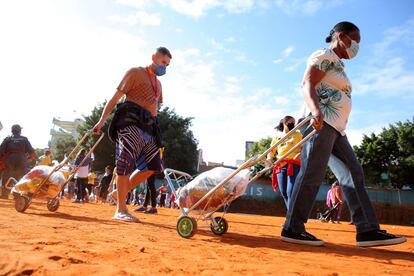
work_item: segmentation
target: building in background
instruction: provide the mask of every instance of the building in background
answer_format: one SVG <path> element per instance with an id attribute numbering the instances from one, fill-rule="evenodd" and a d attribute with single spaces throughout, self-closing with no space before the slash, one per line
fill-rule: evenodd
<path id="1" fill-rule="evenodd" d="M 52 147 L 59 139 L 65 139 L 69 137 L 71 137 L 75 139 L 76 140 L 79 136 L 79 134 L 77 130 L 78 126 L 79 126 L 84 123 L 84 120 L 78 118 L 73 121 L 65 121 L 54 118 L 52 119 L 53 127 L 50 132 L 51 136 L 51 140 L 48 147 Z"/>
<path id="2" fill-rule="evenodd" d="M 248 153 L 255 142 L 253 141 L 246 141 L 245 144 L 245 159 L 247 160 Z"/>

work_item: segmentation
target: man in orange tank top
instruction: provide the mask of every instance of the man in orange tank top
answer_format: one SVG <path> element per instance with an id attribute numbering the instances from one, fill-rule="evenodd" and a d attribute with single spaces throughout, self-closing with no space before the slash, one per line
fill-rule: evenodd
<path id="1" fill-rule="evenodd" d="M 128 212 L 126 204 L 126 196 L 129 190 L 135 187 L 138 183 L 142 183 L 153 174 L 162 170 L 161 160 L 156 138 L 152 132 L 142 128 L 137 123 L 123 127 L 116 128 L 116 146 L 117 202 L 117 209 L 113 218 L 115 220 L 131 222 L 138 222 L 139 220 Z M 162 103 L 162 89 L 161 84 L 157 77 L 164 75 L 172 57 L 170 51 L 164 47 L 159 47 L 152 56 L 152 64 L 146 67 L 141 67 L 131 68 L 125 75 L 118 87 L 114 95 L 107 103 L 99 121 L 94 127 L 94 131 L 99 132 L 104 124 L 108 116 L 122 97 L 125 96 L 125 101 L 137 106 L 145 112 L 149 112 L 152 117 L 156 118 L 158 106 Z"/>

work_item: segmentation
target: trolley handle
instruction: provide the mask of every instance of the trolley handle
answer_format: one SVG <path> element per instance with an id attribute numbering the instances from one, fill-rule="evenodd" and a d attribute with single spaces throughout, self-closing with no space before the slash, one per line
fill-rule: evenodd
<path id="1" fill-rule="evenodd" d="M 87 138 L 94 134 L 90 131 L 87 131 L 75 147 L 70 153 L 59 165 L 55 167 L 41 183 L 34 192 L 35 195 L 40 189 L 50 178 L 55 172 L 63 168 L 63 166 L 67 164 L 68 163 L 71 156 L 76 152 L 77 152 L 80 147 L 86 139 Z M 73 179 L 74 176 L 77 171 L 83 164 L 96 147 L 103 138 L 104 137 L 104 133 L 102 133 L 98 140 L 95 142 L 94 146 L 90 149 L 88 153 L 81 162 L 80 164 L 66 181 L 63 186 L 64 187 L 69 181 Z"/>
<path id="2" fill-rule="evenodd" d="M 305 142 L 313 136 L 317 131 L 315 128 L 314 130 L 305 137 L 300 141 L 296 144 L 287 152 L 281 157 L 276 160 L 271 166 L 266 167 L 257 173 L 249 182 L 249 184 L 253 182 L 259 178 L 265 173 L 281 162 L 288 156 L 293 152 Z"/>
<path id="3" fill-rule="evenodd" d="M 236 175 L 243 169 L 247 169 L 253 166 L 259 162 L 267 156 L 271 151 L 282 143 L 300 128 L 307 124 L 313 117 L 311 114 L 298 124 L 290 131 L 286 134 L 276 143 L 260 155 L 252 157 L 244 163 L 237 169 L 229 175 L 213 188 L 209 191 L 201 198 L 191 207 L 189 208 L 189 212 L 193 210 L 212 194 L 221 187 L 227 183 Z M 315 129 L 311 134 L 313 135 L 316 131 Z M 311 138 L 308 134 L 307 139 Z"/>
<path id="4" fill-rule="evenodd" d="M 93 135 L 93 132 L 91 131 L 87 131 L 80 140 L 75 147 L 65 158 L 61 163 L 57 166 L 58 170 L 60 169 L 69 162 L 69 161 L 78 151 L 81 146 L 86 139 L 92 135 Z"/>
<path id="5" fill-rule="evenodd" d="M 88 152 L 82 160 L 78 166 L 76 166 L 75 170 L 71 172 L 71 173 L 70 177 L 66 180 L 65 184 L 71 181 L 74 177 L 74 176 L 79 169 L 79 168 L 83 166 L 83 165 L 96 148 L 103 138 L 104 137 L 104 133 L 103 132 L 99 134 L 99 133 L 88 131 L 89 135 L 87 136 L 94 135 L 100 135 L 100 136 L 93 146 Z M 82 144 L 81 143 L 80 141 L 78 145 Z"/>

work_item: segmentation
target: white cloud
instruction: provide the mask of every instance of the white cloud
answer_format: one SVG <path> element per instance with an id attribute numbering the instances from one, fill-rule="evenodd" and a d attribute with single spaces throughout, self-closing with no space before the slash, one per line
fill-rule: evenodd
<path id="1" fill-rule="evenodd" d="M 142 38 L 120 30 L 105 28 L 95 28 L 82 23 L 81 20 L 73 21 L 67 19 L 71 15 L 76 14 L 76 11 L 65 10 L 68 14 L 58 12 L 58 8 L 54 6 L 55 1 L 45 2 L 38 2 L 26 1 L 23 11 L 19 3 L 9 2 L 7 7 L 2 6 L 0 10 L 0 32 L 9 39 L 3 42 L 0 48 L 0 74 L 2 78 L 0 85 L 2 107 L 0 111 L 0 119 L 4 126 L 4 130 L 0 132 L 1 139 L 7 135 L 12 124 L 19 123 L 24 127 L 23 134 L 28 136 L 34 147 L 45 147 L 50 137 L 50 131 L 53 117 L 60 117 L 64 119 L 73 119 L 75 115 L 73 110 L 77 110 L 79 114 L 88 114 L 95 105 L 111 97 L 123 75 L 128 68 L 135 66 L 138 61 L 150 63 L 152 50 Z"/>
<path id="2" fill-rule="evenodd" d="M 196 19 L 206 15 L 209 10 L 216 8 L 223 8 L 229 13 L 244 13 L 249 11 L 253 8 L 254 4 L 254 0 L 228 0 L 224 1 L 216 0 L 192 0 L 194 1 L 186 0 L 155 0 L 151 1 L 147 0 L 118 0 L 117 3 L 137 8 L 149 7 L 157 3 L 169 8 L 180 14 L 195 18 Z"/>
<path id="3" fill-rule="evenodd" d="M 280 58 L 276 59 L 271 61 L 273 62 L 271 63 L 278 64 L 282 62 L 283 62 L 284 59 Z"/>
<path id="4" fill-rule="evenodd" d="M 283 106 L 288 105 L 290 103 L 290 99 L 288 97 L 284 96 L 275 96 L 277 97 L 273 97 L 273 100 L 275 104 Z"/>
<path id="5" fill-rule="evenodd" d="M 288 58 L 291 54 L 293 51 L 295 47 L 294 46 L 290 46 L 286 48 L 282 51 L 282 55 L 284 58 Z"/>
<path id="6" fill-rule="evenodd" d="M 224 92 L 228 94 L 233 94 L 240 91 L 241 89 L 240 84 L 240 80 L 238 77 L 234 76 L 230 76 L 226 78 L 225 84 L 225 88 Z"/>
<path id="7" fill-rule="evenodd" d="M 229 0 L 225 1 L 220 1 L 227 11 L 231 13 L 243 13 L 248 11 L 253 7 L 254 3 L 254 1 L 252 0 Z"/>
<path id="8" fill-rule="evenodd" d="M 217 72 L 220 62 L 205 56 L 200 50 L 188 49 L 173 49 L 174 59 L 170 66 L 168 74 L 162 79 L 164 92 L 164 101 L 167 106 L 174 107 L 181 116 L 194 117 L 193 126 L 194 134 L 200 141 L 200 146 L 203 150 L 205 160 L 221 162 L 228 164 L 234 164 L 235 160 L 244 158 L 244 142 L 248 140 L 257 140 L 264 137 L 274 135 L 273 127 L 276 121 L 280 119 L 282 115 L 289 111 L 289 106 L 278 106 L 268 100 L 273 94 L 271 89 L 267 88 L 257 89 L 245 96 L 247 91 L 243 90 L 243 77 L 233 75 L 224 77 L 224 81 L 218 81 L 222 78 Z M 191 59 L 193 66 L 186 66 Z M 173 63 L 179 59 L 183 59 L 178 63 Z"/>
<path id="9" fill-rule="evenodd" d="M 222 43 L 219 42 L 214 39 L 211 39 L 210 42 L 213 47 L 218 50 L 225 50 L 225 48 Z"/>
<path id="10" fill-rule="evenodd" d="M 388 97 L 394 97 L 398 95 L 403 95 L 406 97 L 414 97 L 414 70 L 409 70 L 405 61 L 401 57 L 397 57 L 383 61 L 382 65 L 376 64 L 379 66 L 366 67 L 363 73 L 356 78 L 354 82 L 354 90 L 356 95 L 361 95 L 369 93 L 373 93 Z"/>
<path id="11" fill-rule="evenodd" d="M 314 15 L 320 10 L 324 8 L 330 8 L 342 4 L 343 0 L 276 0 L 275 2 L 276 6 L 280 8 L 283 12 L 289 15 L 303 14 L 306 15 Z"/>
<path id="12" fill-rule="evenodd" d="M 231 43 L 235 42 L 236 40 L 234 37 L 230 36 L 231 37 L 227 37 L 225 40 L 226 42 Z"/>
<path id="13" fill-rule="evenodd" d="M 368 55 L 368 62 L 365 62 L 360 68 L 360 72 L 353 82 L 353 90 L 356 95 L 361 95 L 371 93 L 385 97 L 394 97 L 398 95 L 404 97 L 414 97 L 414 71 L 412 66 L 406 62 L 413 54 L 414 38 L 414 18 L 401 25 L 389 29 L 384 32 L 384 36 L 382 40 L 372 46 L 365 46 L 373 49 Z"/>
<path id="14" fill-rule="evenodd" d="M 291 72 L 295 71 L 302 65 L 306 62 L 306 58 L 295 58 L 294 60 L 293 58 L 289 65 L 285 66 L 284 69 L 286 71 Z"/>
<path id="15" fill-rule="evenodd" d="M 149 1 L 147 0 L 116 0 L 116 3 L 119 4 L 125 5 L 137 8 L 141 8 L 145 6 Z"/>
<path id="16" fill-rule="evenodd" d="M 117 22 L 126 23 L 131 26 L 140 25 L 155 26 L 159 26 L 161 23 L 161 18 L 160 14 L 156 13 L 148 13 L 144 11 L 138 11 L 133 14 L 132 14 L 125 16 L 117 15 L 113 15 L 109 16 L 108 20 L 111 22 Z"/>
<path id="17" fill-rule="evenodd" d="M 288 59 L 294 50 L 296 48 L 292 45 L 287 47 L 281 52 L 281 58 L 279 58 L 272 60 L 272 63 L 277 64 L 284 62 L 287 58 Z"/>

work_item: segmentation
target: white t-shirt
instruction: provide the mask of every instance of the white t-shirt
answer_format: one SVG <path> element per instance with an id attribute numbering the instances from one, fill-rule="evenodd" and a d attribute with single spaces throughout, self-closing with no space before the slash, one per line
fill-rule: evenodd
<path id="1" fill-rule="evenodd" d="M 315 87 L 321 111 L 323 113 L 325 122 L 335 128 L 341 135 L 345 135 L 345 131 L 352 105 L 351 95 L 352 89 L 351 84 L 344 71 L 344 64 L 332 49 L 323 49 L 315 52 L 308 58 L 307 63 L 308 67 L 312 66 L 326 73 L 325 76 Z M 308 106 L 305 113 L 309 114 L 311 112 Z"/>
<path id="2" fill-rule="evenodd" d="M 88 178 L 89 170 L 89 165 L 85 166 L 83 166 L 79 168 L 75 176 L 75 178 Z"/>

